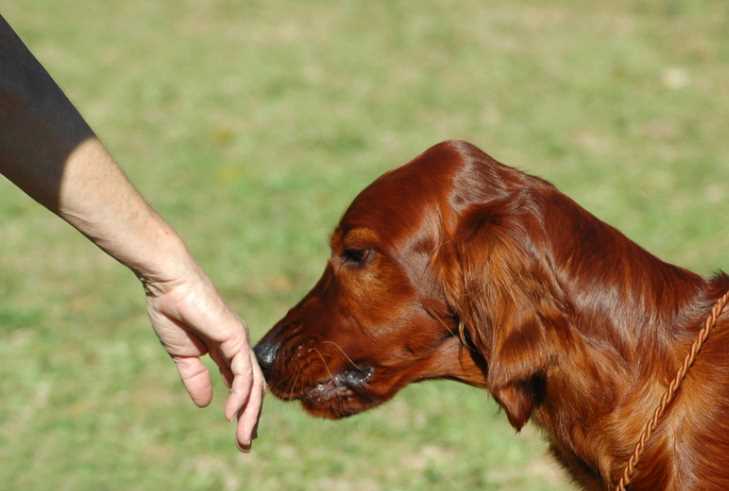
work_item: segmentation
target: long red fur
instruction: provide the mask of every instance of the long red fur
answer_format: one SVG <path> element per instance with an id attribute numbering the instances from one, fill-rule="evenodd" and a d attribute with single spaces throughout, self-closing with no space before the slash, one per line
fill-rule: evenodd
<path id="1" fill-rule="evenodd" d="M 380 288 L 358 303 L 377 312 L 378 320 L 401 315 L 388 309 L 385 296 L 397 294 L 397 300 L 418 294 L 424 309 L 452 327 L 461 323 L 474 358 L 465 369 L 461 350 L 444 350 L 430 361 L 389 373 L 406 381 L 446 376 L 487 388 L 502 407 L 512 425 L 518 430 L 530 419 L 544 430 L 554 455 L 583 489 L 604 490 L 617 483 L 642 428 L 680 364 L 716 299 L 729 289 L 729 277 L 721 272 L 708 279 L 656 258 L 614 228 L 593 216 L 548 182 L 501 164 L 469 143 L 450 141 L 436 145 L 407 165 L 384 176 L 362 193 L 347 213 L 333 240 L 333 249 L 355 215 L 380 237 L 413 245 L 397 259 L 405 275 L 391 269 L 379 274 Z M 729 322 L 724 314 L 646 448 L 631 485 L 630 490 L 729 490 Z M 343 287 L 334 294 L 323 295 L 324 282 L 340 281 L 332 269 L 302 303 L 290 312 L 284 325 L 296 322 L 296 336 L 315 336 L 318 342 L 334 335 L 301 318 L 312 302 L 327 312 L 337 312 L 341 305 L 357 310 L 352 287 Z M 409 349 L 411 334 L 394 335 L 368 358 L 373 366 L 398 350 Z M 282 361 L 273 379 L 289 380 L 293 357 Z M 366 332 L 372 324 L 358 319 L 359 345 L 373 342 Z M 377 396 L 377 376 L 365 389 Z M 420 330 L 438 328 L 435 322 Z M 412 274 L 425 268 L 429 274 Z"/>
<path id="2" fill-rule="evenodd" d="M 512 424 L 519 429 L 530 416 L 547 432 L 554 454 L 585 489 L 605 489 L 617 481 L 641 430 L 676 371 L 716 299 L 729 288 L 729 277 L 720 273 L 709 280 L 656 258 L 612 227 L 594 217 L 547 182 L 502 165 L 469 144 L 454 143 L 464 159 L 464 185 L 480 187 L 478 198 L 462 207 L 453 256 L 440 263 L 447 294 L 489 364 L 488 388 L 504 407 Z M 678 397 L 649 444 L 630 489 L 729 490 L 729 327 L 725 319 L 689 373 Z"/>

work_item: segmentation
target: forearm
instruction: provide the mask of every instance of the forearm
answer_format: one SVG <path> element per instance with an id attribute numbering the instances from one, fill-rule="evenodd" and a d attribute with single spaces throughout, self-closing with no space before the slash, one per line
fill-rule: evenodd
<path id="1" fill-rule="evenodd" d="M 54 211 L 88 237 L 98 246 L 131 269 L 149 284 L 160 284 L 190 273 L 195 266 L 180 238 L 168 224 L 149 206 L 134 188 L 103 146 L 97 139 L 89 139 L 80 144 L 66 160 L 59 197 L 58 206 Z"/>
<path id="2" fill-rule="evenodd" d="M 0 111 L 2 130 L 0 134 L 0 172 L 31 196 L 75 227 L 108 253 L 146 279 L 154 281 L 166 281 L 173 278 L 179 268 L 189 268 L 192 262 L 178 236 L 144 201 L 71 103 L 4 20 L 0 16 Z"/>

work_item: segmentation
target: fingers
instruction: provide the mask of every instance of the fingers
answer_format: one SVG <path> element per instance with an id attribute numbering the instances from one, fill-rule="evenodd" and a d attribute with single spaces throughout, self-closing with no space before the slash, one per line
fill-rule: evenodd
<path id="1" fill-rule="evenodd" d="M 229 389 L 231 389 L 234 378 L 233 374 L 229 366 L 219 348 L 216 347 L 209 350 L 210 355 L 217 365 L 220 373 L 223 377 L 226 384 Z"/>
<path id="2" fill-rule="evenodd" d="M 233 380 L 230 384 L 230 393 L 225 406 L 225 417 L 230 420 L 237 419 L 236 436 L 236 444 L 240 450 L 246 452 L 250 450 L 260 415 L 265 385 L 265 380 L 249 345 L 247 330 L 241 322 L 242 330 L 237 331 L 241 336 L 235 336 L 220 343 L 220 350 L 211 350 L 211 354 L 216 351 L 215 358 L 222 372 L 228 380 Z M 222 355 L 223 359 L 219 359 L 217 355 Z M 224 362 L 228 360 L 229 364 Z"/>
<path id="3" fill-rule="evenodd" d="M 178 372 L 187 391 L 194 403 L 199 407 L 204 407 L 210 404 L 213 393 L 210 375 L 207 369 L 198 357 L 187 357 L 173 356 Z"/>
<path id="4" fill-rule="evenodd" d="M 225 406 L 225 416 L 230 420 L 237 420 L 236 429 L 236 444 L 240 450 L 246 452 L 250 450 L 252 441 L 256 436 L 256 432 L 261 412 L 263 397 L 266 387 L 264 378 L 251 350 L 247 349 L 233 356 L 229 371 L 232 375 L 231 391 Z M 188 357 L 174 356 L 173 359 L 182 380 L 193 402 L 200 407 L 206 407 L 212 400 L 212 386 L 209 372 L 198 357 Z M 217 362 L 221 355 L 215 355 Z"/>
<path id="5" fill-rule="evenodd" d="M 241 410 L 248 399 L 254 380 L 253 368 L 249 349 L 245 349 L 235 354 L 232 358 L 230 365 L 230 370 L 233 375 L 233 380 L 229 396 L 226 402 L 224 414 L 227 419 L 232 421 Z"/>
<path id="6" fill-rule="evenodd" d="M 243 410 L 239 415 L 236 434 L 236 440 L 239 450 L 246 452 L 250 450 L 253 439 L 257 437 L 257 428 L 261 412 L 263 398 L 265 390 L 265 381 L 261 371 L 254 359 L 251 359 L 251 365 L 253 370 L 253 382 L 250 394 Z M 254 356 L 250 351 L 250 358 Z"/>

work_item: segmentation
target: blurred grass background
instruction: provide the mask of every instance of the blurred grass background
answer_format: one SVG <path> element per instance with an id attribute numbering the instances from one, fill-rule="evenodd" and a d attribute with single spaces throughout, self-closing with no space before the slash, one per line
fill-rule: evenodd
<path id="1" fill-rule="evenodd" d="M 356 192 L 383 171 L 406 161 L 440 139 L 466 138 L 501 160 L 551 180 L 580 203 L 662 257 L 704 273 L 729 266 L 729 3 L 722 1 L 356 1 L 141 1 L 109 2 L 40 0 L 2 3 L 2 12 L 81 110 L 146 197 L 177 228 L 230 303 L 248 320 L 254 341 L 313 284 L 324 264 L 327 234 Z M 233 449 L 232 430 L 222 417 L 222 385 L 211 410 L 194 409 L 147 324 L 140 287 L 133 276 L 2 179 L 0 193 L 0 488 L 12 490 L 432 490 L 570 490 L 571 486 L 545 453 L 545 444 L 533 427 L 516 436 L 485 393 L 451 383 L 429 383 L 411 387 L 386 406 L 337 424 L 309 418 L 296 406 L 268 398 L 253 454 L 242 456 Z"/>

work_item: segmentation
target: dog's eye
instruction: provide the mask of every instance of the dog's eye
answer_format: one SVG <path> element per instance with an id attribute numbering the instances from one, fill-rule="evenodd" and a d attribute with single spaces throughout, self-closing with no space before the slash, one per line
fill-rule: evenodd
<path id="1" fill-rule="evenodd" d="M 342 258 L 345 263 L 350 264 L 356 266 L 361 266 L 365 264 L 369 258 L 371 254 L 371 250 L 367 249 L 363 249 L 347 248 L 342 252 Z"/>

